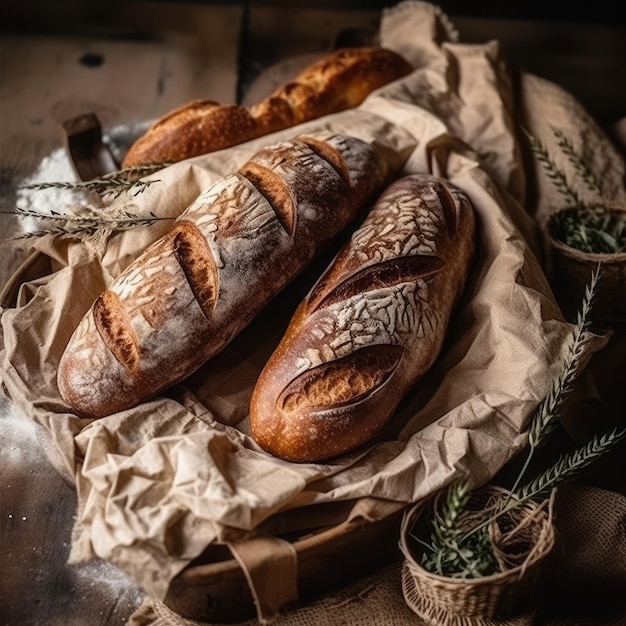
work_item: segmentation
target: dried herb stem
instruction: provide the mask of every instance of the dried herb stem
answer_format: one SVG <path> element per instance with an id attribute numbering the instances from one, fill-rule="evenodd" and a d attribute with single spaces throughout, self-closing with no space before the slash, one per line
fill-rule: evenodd
<path id="1" fill-rule="evenodd" d="M 69 181 L 35 183 L 22 186 L 21 189 L 42 190 L 54 188 L 85 191 L 90 191 L 102 196 L 111 196 L 115 199 L 125 192 L 131 192 L 134 197 L 143 192 L 151 185 L 160 181 L 156 179 L 145 180 L 141 178 L 164 168 L 168 163 L 163 164 L 143 165 L 122 169 L 90 180 L 73 182 Z"/>
<path id="2" fill-rule="evenodd" d="M 34 217 L 45 221 L 62 222 L 64 226 L 55 226 L 51 228 L 32 231 L 18 235 L 13 239 L 21 239 L 31 237 L 38 237 L 53 234 L 60 234 L 71 235 L 82 234 L 91 235 L 104 228 L 109 228 L 113 230 L 122 230 L 139 226 L 147 226 L 157 221 L 174 219 L 170 217 L 159 217 L 151 212 L 147 215 L 137 215 L 129 211 L 125 211 L 118 217 L 106 215 L 96 209 L 89 209 L 97 212 L 91 216 L 66 214 L 53 211 L 49 214 L 42 214 L 32 210 L 16 207 L 13 211 L 0 210 L 0 213 L 14 215 L 18 217 Z"/>

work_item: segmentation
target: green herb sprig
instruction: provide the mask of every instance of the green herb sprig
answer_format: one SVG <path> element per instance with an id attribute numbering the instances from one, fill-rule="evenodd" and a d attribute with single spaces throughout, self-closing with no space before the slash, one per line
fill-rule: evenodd
<path id="1" fill-rule="evenodd" d="M 571 247 L 588 253 L 615 254 L 626 252 L 626 211 L 620 212 L 610 211 L 600 206 L 598 207 L 575 207 L 555 212 L 550 221 L 550 233 L 553 238 Z"/>
<path id="2" fill-rule="evenodd" d="M 573 389 L 574 382 L 581 370 L 586 350 L 585 335 L 589 328 L 589 317 L 601 270 L 599 266 L 593 274 L 586 290 L 562 369 L 544 400 L 540 404 L 534 414 L 529 427 L 529 452 L 524 464 L 506 498 L 497 504 L 478 511 L 467 509 L 471 494 L 465 477 L 451 484 L 447 490 L 444 502 L 438 511 L 439 498 L 435 499 L 433 512 L 431 542 L 425 542 L 413 535 L 425 550 L 422 561 L 425 569 L 443 576 L 467 578 L 481 576 L 497 571 L 498 558 L 488 530 L 498 520 L 531 501 L 536 502 L 545 497 L 558 485 L 574 478 L 586 467 L 605 454 L 626 437 L 626 428 L 620 430 L 616 428 L 609 433 L 594 436 L 590 442 L 575 451 L 561 456 L 555 463 L 532 480 L 519 487 L 536 449 L 543 445 L 560 422 L 559 418 L 563 402 Z"/>
<path id="3" fill-rule="evenodd" d="M 458 578 L 476 578 L 494 573 L 497 569 L 497 563 L 493 551 L 490 546 L 490 539 L 488 533 L 484 532 L 474 535 L 469 541 L 464 539 L 464 525 L 470 521 L 470 515 L 467 507 L 472 493 L 466 480 L 452 482 L 446 493 L 446 498 L 439 512 L 435 506 L 433 512 L 434 517 L 433 530 L 430 543 L 423 542 L 414 535 L 413 537 L 427 548 L 422 563 L 427 570 L 442 575 Z"/>
<path id="4" fill-rule="evenodd" d="M 566 198 L 567 202 L 573 206 L 580 206 L 582 203 L 577 193 L 571 186 L 566 176 L 552 159 L 548 151 L 538 138 L 534 136 L 529 132 L 525 130 L 525 133 L 531 148 L 537 159 L 545 169 L 546 173 L 558 191 Z"/>
<path id="5" fill-rule="evenodd" d="M 584 160 L 576 151 L 571 141 L 562 130 L 553 128 L 552 130 L 556 138 L 557 144 L 574 168 L 574 169 L 589 190 L 601 195 L 603 193 L 602 184 L 598 178 L 588 167 Z"/>
<path id="6" fill-rule="evenodd" d="M 611 210 L 603 197 L 604 191 L 601 180 L 588 166 L 571 141 L 561 129 L 552 128 L 557 145 L 570 163 L 578 177 L 589 191 L 597 196 L 597 201 L 593 204 L 583 202 L 568 180 L 565 174 L 551 157 L 546 147 L 528 131 L 524 129 L 524 133 L 528 139 L 530 147 L 549 178 L 566 201 L 568 208 L 553 211 L 549 221 L 549 230 L 552 237 L 568 246 L 588 253 L 611 254 L 626 252 L 626 211 Z"/>

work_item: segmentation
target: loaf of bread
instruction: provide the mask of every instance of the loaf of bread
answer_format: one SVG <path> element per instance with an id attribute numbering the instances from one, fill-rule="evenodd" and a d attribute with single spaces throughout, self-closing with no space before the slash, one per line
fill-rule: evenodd
<path id="1" fill-rule="evenodd" d="M 124 158 L 122 168 L 154 163 L 176 162 L 191 157 L 229 147 L 333 113 L 357 106 L 374 90 L 409 73 L 412 68 L 401 56 L 387 49 L 376 47 L 358 47 L 338 50 L 324 57 L 299 73 L 294 80 L 280 87 L 267 98 L 249 107 L 238 105 L 225 105 L 211 100 L 190 102 L 171 112 L 159 120 L 131 146 Z"/>
<path id="2" fill-rule="evenodd" d="M 251 397 L 250 418 L 251 433 L 260 446 L 271 454 L 291 461 L 318 462 L 354 449 L 373 438 L 394 413 L 400 401 L 432 365 L 439 354 L 452 312 L 464 288 L 474 253 L 475 221 L 473 210 L 467 197 L 447 181 L 422 174 L 403 177 L 387 187 L 368 215 L 296 311 L 283 338 L 259 376 Z"/>
<path id="3" fill-rule="evenodd" d="M 361 211 L 371 203 L 388 182 L 395 164 L 388 165 L 375 147 L 356 138 L 327 133 L 314 136 L 302 136 L 261 149 L 243 167 L 206 190 L 176 220 L 170 233 L 157 241 L 121 273 L 112 286 L 98 297 L 69 341 L 59 364 L 57 380 L 61 395 L 79 416 L 97 418 L 134 406 L 188 376 L 222 348 Z"/>

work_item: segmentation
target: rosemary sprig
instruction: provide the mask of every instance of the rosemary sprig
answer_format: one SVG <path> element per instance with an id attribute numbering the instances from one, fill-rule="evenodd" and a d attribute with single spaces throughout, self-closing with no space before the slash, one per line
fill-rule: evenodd
<path id="1" fill-rule="evenodd" d="M 125 192 L 132 192 L 133 197 L 143 192 L 151 185 L 161 181 L 157 179 L 145 180 L 141 178 L 160 170 L 168 163 L 137 166 L 123 169 L 90 180 L 73 182 L 68 181 L 35 183 L 22 186 L 21 189 L 42 190 L 56 188 L 74 190 L 90 191 L 102 196 L 111 196 L 115 199 Z"/>
<path id="2" fill-rule="evenodd" d="M 547 150 L 543 144 L 527 130 L 524 130 L 529 142 L 530 147 L 540 163 L 543 165 L 547 175 L 553 183 L 558 191 L 564 196 L 571 205 L 579 207 L 582 203 L 577 193 L 570 185 L 565 175 L 551 158 Z"/>
<path id="3" fill-rule="evenodd" d="M 573 166 L 575 170 L 579 175 L 589 190 L 601 194 L 603 192 L 601 183 L 597 176 L 589 169 L 583 159 L 576 151 L 572 143 L 562 130 L 552 128 L 553 132 L 557 141 L 557 144 Z"/>
<path id="4" fill-rule="evenodd" d="M 105 228 L 113 230 L 124 230 L 134 227 L 150 225 L 157 221 L 174 219 L 169 217 L 159 217 L 152 212 L 145 216 L 136 215 L 129 211 L 124 211 L 120 217 L 115 217 L 104 215 L 100 212 L 92 216 L 82 216 L 52 212 L 48 216 L 35 211 L 17 207 L 11 211 L 0 209 L 0 213 L 14 215 L 21 217 L 33 217 L 54 222 L 62 222 L 64 225 L 54 226 L 50 228 L 27 232 L 13 237 L 13 239 L 20 239 L 32 237 L 38 237 L 53 234 L 76 235 L 76 234 L 91 235 Z"/>
<path id="5" fill-rule="evenodd" d="M 435 505 L 433 515 L 431 544 L 424 542 L 414 535 L 412 536 L 428 550 L 423 554 L 422 565 L 429 571 L 445 576 L 461 578 L 476 578 L 487 575 L 496 571 L 497 563 L 491 544 L 489 536 L 486 532 L 474 536 L 468 541 L 463 541 L 464 533 L 462 523 L 468 514 L 467 507 L 471 494 L 467 481 L 463 479 L 451 484 L 448 488 L 445 501 L 439 511 Z"/>

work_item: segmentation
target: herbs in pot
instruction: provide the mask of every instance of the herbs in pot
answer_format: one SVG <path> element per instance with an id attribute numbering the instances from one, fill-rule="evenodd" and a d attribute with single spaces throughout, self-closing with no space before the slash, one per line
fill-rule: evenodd
<path id="1" fill-rule="evenodd" d="M 552 238 L 568 246 L 588 253 L 609 254 L 617 254 L 626 252 L 626 211 L 611 210 L 601 206 L 593 207 L 587 207 L 577 206 L 557 212 L 551 217 L 549 228 Z"/>

